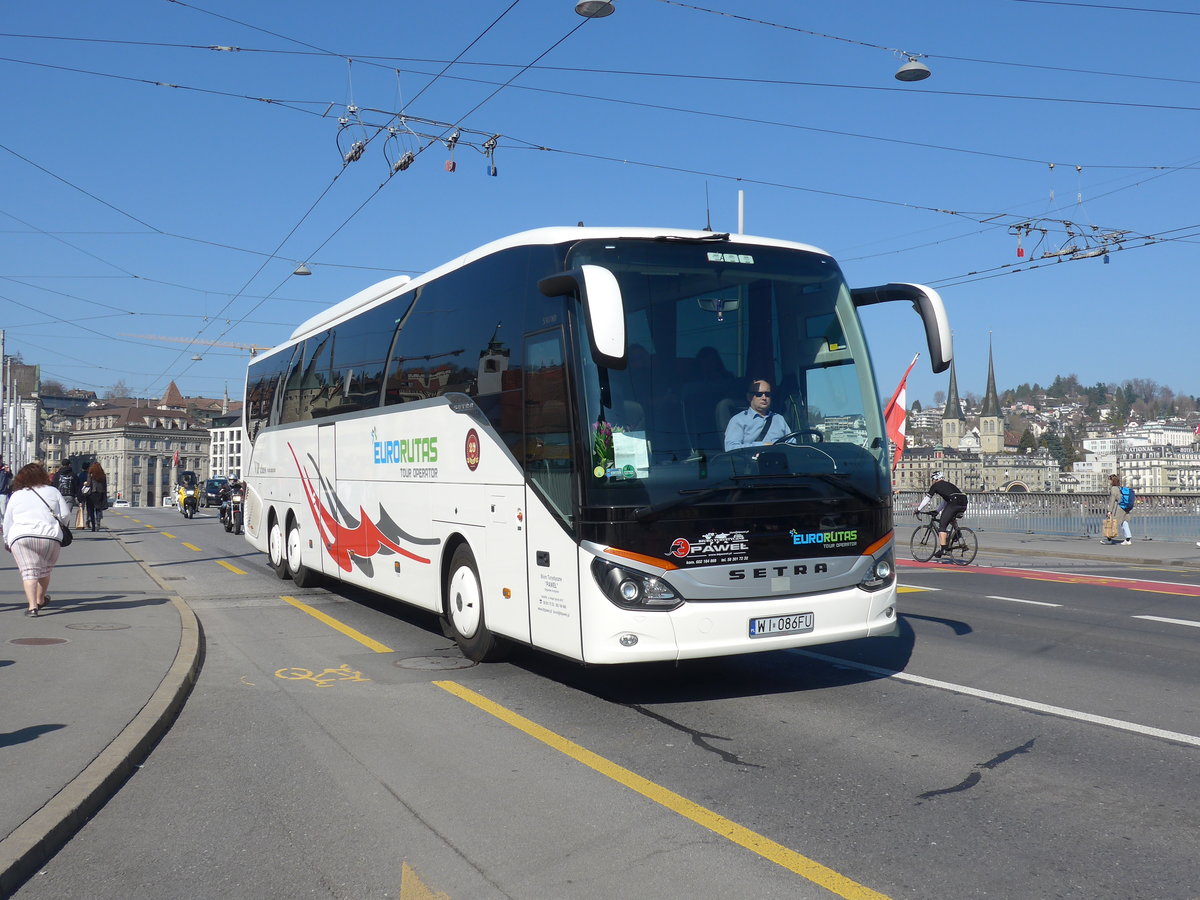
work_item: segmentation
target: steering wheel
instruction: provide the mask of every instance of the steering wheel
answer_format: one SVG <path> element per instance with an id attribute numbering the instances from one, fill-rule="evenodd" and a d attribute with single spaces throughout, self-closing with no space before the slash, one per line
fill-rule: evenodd
<path id="1" fill-rule="evenodd" d="M 803 435 L 809 435 L 815 439 L 811 443 L 819 443 L 823 442 L 823 433 L 814 429 L 796 429 L 775 440 L 775 444 L 782 443 Z"/>

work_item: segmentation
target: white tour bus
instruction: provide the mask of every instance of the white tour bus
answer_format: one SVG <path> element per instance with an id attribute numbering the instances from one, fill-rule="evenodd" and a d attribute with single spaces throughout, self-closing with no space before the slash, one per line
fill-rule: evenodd
<path id="1" fill-rule="evenodd" d="M 246 390 L 246 536 L 278 573 L 304 587 L 324 575 L 436 612 L 467 658 L 495 659 L 514 641 L 590 664 L 672 660 L 764 651 L 895 633 L 896 622 L 890 455 L 868 350 L 856 308 L 883 301 L 910 300 L 923 318 L 934 372 L 948 368 L 952 343 L 941 300 L 934 290 L 906 283 L 851 290 L 834 259 L 812 246 L 748 236 L 674 229 L 558 227 L 529 231 L 488 244 L 415 279 L 391 277 L 299 325 L 289 342 L 251 361 Z M 726 426 L 749 402 L 756 378 L 771 382 L 776 441 L 726 449 Z"/>

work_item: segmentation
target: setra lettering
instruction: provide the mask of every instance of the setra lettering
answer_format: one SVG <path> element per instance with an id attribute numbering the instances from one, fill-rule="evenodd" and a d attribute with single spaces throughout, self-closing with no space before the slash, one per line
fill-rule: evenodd
<path id="1" fill-rule="evenodd" d="M 744 580 L 748 578 L 759 579 L 778 577 L 808 575 L 810 567 L 806 564 L 790 564 L 750 569 L 733 569 L 728 572 L 728 579 L 732 581 Z M 828 565 L 824 563 L 817 563 L 811 566 L 812 574 L 823 574 L 828 573 Z"/>

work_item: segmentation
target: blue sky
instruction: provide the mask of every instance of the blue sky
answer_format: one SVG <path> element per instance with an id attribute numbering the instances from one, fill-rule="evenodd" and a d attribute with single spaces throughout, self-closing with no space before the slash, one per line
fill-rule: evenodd
<path id="1" fill-rule="evenodd" d="M 938 287 L 952 316 L 960 391 L 983 393 L 990 338 L 1001 388 L 1073 373 L 1085 384 L 1149 378 L 1182 394 L 1200 394 L 1194 285 L 1200 281 L 1196 46 L 1200 15 L 1182 5 L 1023 0 L 797 3 L 792 0 L 617 0 L 613 16 L 585 21 L 567 0 L 463 0 L 297 4 L 260 0 L 115 0 L 105 2 L 8 5 L 0 27 L 0 67 L 9 103 L 0 151 L 0 319 L 8 349 L 65 384 L 104 391 L 119 381 L 143 396 L 158 396 L 171 379 L 188 395 L 241 397 L 246 351 L 128 337 L 146 335 L 271 346 L 320 309 L 394 273 L 420 273 L 487 241 L 535 226 L 576 224 L 738 228 L 738 190 L 745 191 L 745 232 L 815 244 L 838 258 L 854 286 L 909 280 Z M 863 311 L 886 398 L 924 338 L 916 315 L 894 304 Z M 930 402 L 947 378 L 931 374 L 925 352 L 909 381 L 909 398 Z M 921 55 L 933 77 L 908 85 L 894 79 L 898 51 Z M 355 141 L 375 135 L 403 110 L 408 129 L 372 138 L 356 162 L 342 163 Z M 389 179 L 389 166 L 408 150 L 415 161 Z M 463 134 L 452 153 L 441 141 L 455 125 Z M 1109 254 L 1071 260 L 1070 246 Z M 481 144 L 499 134 L 491 159 Z M 306 260 L 313 277 L 290 274 Z"/>

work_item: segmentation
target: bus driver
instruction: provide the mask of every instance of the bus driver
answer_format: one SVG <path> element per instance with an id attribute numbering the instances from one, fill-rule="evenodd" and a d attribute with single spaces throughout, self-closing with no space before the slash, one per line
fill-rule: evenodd
<path id="1" fill-rule="evenodd" d="M 772 396 L 771 383 L 763 379 L 756 379 L 751 383 L 747 393 L 748 408 L 737 413 L 730 419 L 725 432 L 724 447 L 726 451 L 744 447 L 769 445 L 792 431 L 782 416 L 770 410 Z"/>

